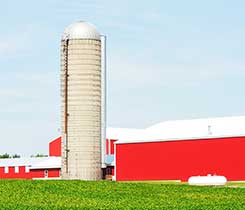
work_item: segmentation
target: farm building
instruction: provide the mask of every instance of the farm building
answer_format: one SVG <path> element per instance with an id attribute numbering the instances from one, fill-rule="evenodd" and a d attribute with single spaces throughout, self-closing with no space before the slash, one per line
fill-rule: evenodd
<path id="1" fill-rule="evenodd" d="M 14 158 L 0 159 L 0 179 L 49 179 L 58 178 L 60 177 L 61 161 L 61 139 L 60 137 L 50 142 L 49 147 L 49 156 L 47 157 L 40 157 L 20 158 Z"/>
<path id="2" fill-rule="evenodd" d="M 92 24 L 83 21 L 79 21 L 70 25 L 64 30 L 61 40 L 61 132 L 59 137 L 49 143 L 49 156 L 36 158 L 18 158 L 0 159 L 0 178 L 48 179 L 53 178 L 91 180 L 98 180 L 108 177 L 118 181 L 143 180 L 174 180 L 187 181 L 190 176 L 213 174 L 225 176 L 229 180 L 245 180 L 245 156 L 242 152 L 245 148 L 245 116 L 169 121 L 159 123 L 144 129 L 122 128 L 106 128 L 106 41 L 106 35 L 101 34 Z"/>
<path id="3" fill-rule="evenodd" d="M 245 180 L 245 169 L 244 165 L 245 159 L 244 153 L 245 145 L 245 130 L 243 125 L 245 125 L 245 115 L 238 117 L 230 117 L 199 119 L 189 120 L 167 121 L 154 125 L 145 129 L 115 128 L 107 128 L 107 138 L 105 144 L 105 164 L 107 167 L 103 171 L 103 178 L 106 175 L 113 175 L 116 181 L 147 180 L 174 180 L 187 181 L 190 176 L 213 174 L 225 176 L 229 181 L 238 181 Z M 60 178 L 61 162 L 61 139 L 60 137 L 50 142 L 49 147 L 49 157 L 39 158 L 30 158 L 0 159 L 0 178 L 23 178 L 27 179 L 44 178 Z"/>
<path id="4" fill-rule="evenodd" d="M 152 126 L 144 130 L 138 135 L 127 136 L 118 140 L 115 145 L 115 178 L 117 181 L 134 180 L 176 180 L 187 181 L 189 177 L 194 176 L 211 174 L 222 175 L 226 177 L 229 181 L 241 180 L 245 180 L 245 169 L 244 165 L 245 159 L 244 153 L 245 145 L 245 128 L 244 130 L 245 117 L 227 117 L 189 120 L 171 121 L 163 122 Z"/>

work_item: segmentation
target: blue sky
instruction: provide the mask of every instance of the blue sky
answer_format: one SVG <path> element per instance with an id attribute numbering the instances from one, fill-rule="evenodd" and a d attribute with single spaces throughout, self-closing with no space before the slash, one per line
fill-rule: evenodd
<path id="1" fill-rule="evenodd" d="M 187 119 L 209 117 L 241 115 L 245 115 L 245 97 L 243 97 L 245 76 L 245 2 L 241 0 L 228 1 L 222 0 L 210 1 L 180 0 L 166 1 L 162 0 L 142 1 L 137 0 L 133 1 L 70 0 L 14 1 L 1 1 L 0 62 L 1 66 L 0 89 L 0 109 L 1 143 L 0 152 L 17 153 L 25 156 L 38 153 L 47 153 L 47 145 L 49 141 L 59 135 L 60 119 L 60 95 L 59 91 L 60 57 L 60 39 L 62 32 L 67 25 L 76 21 L 83 20 L 93 23 L 102 34 L 106 34 L 108 38 L 108 126 L 113 126 L 142 128 L 164 120 Z"/>

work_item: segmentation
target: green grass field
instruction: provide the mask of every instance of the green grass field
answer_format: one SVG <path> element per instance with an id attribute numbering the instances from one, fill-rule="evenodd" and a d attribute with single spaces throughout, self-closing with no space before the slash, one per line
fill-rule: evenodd
<path id="1" fill-rule="evenodd" d="M 208 209 L 212 210 L 219 209 L 245 209 L 245 183 L 231 183 L 224 187 L 202 187 L 190 186 L 184 184 L 157 182 L 148 182 L 144 183 L 136 182 L 108 182 L 104 181 L 96 182 L 74 181 L 65 181 L 59 180 L 45 181 L 37 180 L 33 181 L 21 180 L 0 180 L 0 209 L 169 209 L 183 209 L 194 210 Z"/>

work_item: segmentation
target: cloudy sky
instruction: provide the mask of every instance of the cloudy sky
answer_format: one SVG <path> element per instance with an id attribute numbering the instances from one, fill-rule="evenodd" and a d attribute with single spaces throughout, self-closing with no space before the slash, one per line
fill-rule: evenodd
<path id="1" fill-rule="evenodd" d="M 245 79 L 245 1 L 239 0 L 208 0 L 204 1 L 188 0 L 184 1 L 178 0 L 167 1 L 163 0 L 144 1 L 140 0 L 125 0 L 121 1 L 109 0 L 58 0 L 26 1 L 10 0 L 1 2 L 0 65 L 0 120 L 1 142 L 0 153 L 17 153 L 23 156 L 39 153 L 47 153 L 48 142 L 59 135 L 60 115 L 59 75 L 60 71 L 60 39 L 62 32 L 67 25 L 79 20 L 83 20 L 93 23 L 102 34 L 106 34 L 108 38 L 108 126 L 143 128 L 164 120 L 187 119 L 209 117 L 245 115 L 245 99 L 244 95 Z"/>

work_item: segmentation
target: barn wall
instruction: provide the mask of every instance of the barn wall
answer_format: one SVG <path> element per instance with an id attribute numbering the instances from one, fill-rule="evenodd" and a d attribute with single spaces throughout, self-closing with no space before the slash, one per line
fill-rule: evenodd
<path id="1" fill-rule="evenodd" d="M 61 137 L 59 137 L 49 143 L 49 156 L 59 156 L 60 158 L 61 154 Z"/>
<path id="2" fill-rule="evenodd" d="M 115 142 L 118 140 L 115 140 L 111 139 L 110 144 L 111 142 L 110 149 L 111 149 L 110 154 L 114 154 L 115 152 L 114 153 L 114 148 Z"/>
<path id="3" fill-rule="evenodd" d="M 60 177 L 60 169 L 32 169 L 30 172 L 31 172 L 31 177 L 34 178 L 49 178 Z M 45 175 L 45 170 L 47 170 L 48 173 L 46 174 L 49 176 L 45 177 L 44 173 Z"/>
<path id="4" fill-rule="evenodd" d="M 106 139 L 106 155 L 113 155 L 114 153 L 114 145 L 117 140 L 115 139 Z"/>
<path id="5" fill-rule="evenodd" d="M 105 150 L 106 154 L 107 156 L 109 153 L 109 141 L 111 140 L 107 139 L 106 140 L 106 152 Z"/>
<path id="6" fill-rule="evenodd" d="M 26 167 L 24 166 L 19 166 L 19 172 L 16 173 L 14 167 L 8 167 L 8 173 L 5 173 L 4 168 L 5 167 L 0 167 L 0 179 L 26 179 L 39 178 L 43 178 L 45 177 L 44 174 L 45 169 L 32 169 L 28 172 L 27 173 L 25 169 Z M 55 169 L 57 168 L 53 169 L 46 169 L 48 172 L 48 178 L 60 177 L 60 170 L 59 168 Z"/>
<path id="7" fill-rule="evenodd" d="M 31 178 L 30 175 L 30 173 L 26 173 L 25 170 L 25 166 L 19 166 L 19 171 L 20 172 L 16 173 L 14 168 L 16 167 L 8 167 L 8 173 L 5 173 L 4 168 L 5 167 L 0 167 L 0 179 L 27 179 Z"/>
<path id="8" fill-rule="evenodd" d="M 245 137 L 234 137 L 230 138 L 203 139 L 197 140 L 187 140 L 163 142 L 139 143 L 116 144 L 116 180 L 120 181 L 127 180 L 178 180 L 187 181 L 190 176 L 197 175 L 202 175 L 213 174 L 226 176 L 229 181 L 236 180 L 245 180 L 245 157 L 244 153 L 245 145 Z"/>
<path id="9" fill-rule="evenodd" d="M 51 178 L 60 177 L 60 169 L 48 169 L 48 177 Z"/>
<path id="10" fill-rule="evenodd" d="M 44 178 L 44 170 L 42 169 L 33 169 L 29 172 L 31 172 L 31 177 L 36 178 Z"/>

